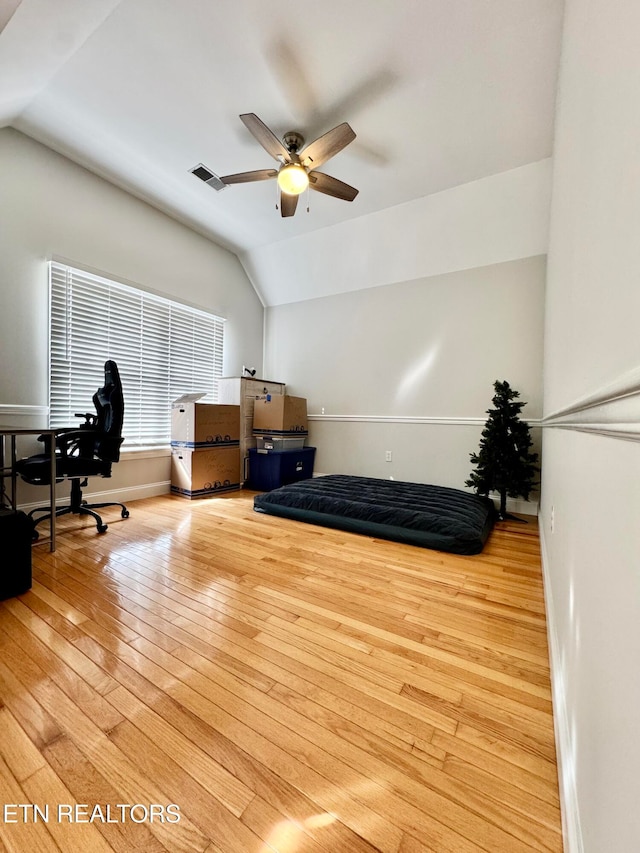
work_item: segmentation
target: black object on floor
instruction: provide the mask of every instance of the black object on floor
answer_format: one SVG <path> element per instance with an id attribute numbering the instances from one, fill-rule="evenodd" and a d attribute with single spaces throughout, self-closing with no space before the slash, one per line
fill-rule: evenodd
<path id="1" fill-rule="evenodd" d="M 22 594 L 30 589 L 32 584 L 32 573 L 31 554 L 33 527 L 32 521 L 24 512 L 2 509 L 0 513 L 0 599 L 2 600 Z"/>
<path id="2" fill-rule="evenodd" d="M 497 517 L 494 505 L 489 499 L 448 487 L 343 475 L 328 475 L 287 485 L 254 498 L 254 510 L 287 518 L 457 554 L 471 555 L 480 553 Z"/>

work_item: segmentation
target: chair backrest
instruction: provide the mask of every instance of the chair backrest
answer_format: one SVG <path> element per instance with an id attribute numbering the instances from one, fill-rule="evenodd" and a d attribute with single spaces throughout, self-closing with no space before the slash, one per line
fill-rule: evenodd
<path id="1" fill-rule="evenodd" d="M 98 458 L 105 462 L 119 462 L 120 448 L 123 441 L 122 431 L 124 415 L 124 402 L 122 386 L 117 365 L 113 360 L 107 360 L 104 367 L 105 383 L 103 387 L 99 388 L 93 396 L 93 400 L 97 413 L 95 453 Z"/>

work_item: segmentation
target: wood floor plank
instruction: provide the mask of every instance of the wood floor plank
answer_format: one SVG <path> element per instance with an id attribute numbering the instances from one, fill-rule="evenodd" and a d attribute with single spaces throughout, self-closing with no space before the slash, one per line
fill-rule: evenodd
<path id="1" fill-rule="evenodd" d="M 156 743 L 162 743 L 164 753 L 185 770 L 210 794 L 217 799 L 236 817 L 240 817 L 255 796 L 252 790 L 243 785 L 238 779 L 205 755 L 197 746 L 182 735 L 160 716 L 121 686 L 109 695 L 109 702 L 149 738 Z"/>
<path id="2" fill-rule="evenodd" d="M 70 699 L 49 679 L 24 666 L 24 660 L 9 657 L 9 666 L 15 665 L 14 673 L 41 705 L 45 707 L 66 734 L 103 775 L 112 782 L 125 799 L 119 801 L 134 804 L 166 803 L 168 799 L 155 783 L 144 778 L 126 755 L 113 746 L 104 732 Z M 159 822 L 150 825 L 151 830 L 161 841 L 167 840 L 170 846 L 185 853 L 195 853 L 205 849 L 209 842 L 192 823 L 182 819 L 179 824 L 169 826 Z"/>
<path id="3" fill-rule="evenodd" d="M 275 772 L 269 764 L 254 760 L 244 749 L 244 743 L 235 744 L 206 722 L 206 717 L 196 716 L 188 706 L 176 701 L 110 652 L 100 647 L 96 641 L 87 636 L 77 641 L 87 654 L 100 661 L 134 693 L 148 704 L 158 710 L 166 720 L 188 736 L 217 761 L 259 794 L 274 804 L 294 821 L 308 820 L 309 816 L 317 814 L 318 808 L 293 785 Z M 340 823 L 336 822 L 323 829 L 323 835 L 328 835 L 330 839 L 329 850 L 343 848 L 351 853 L 372 853 L 373 847 Z"/>
<path id="4" fill-rule="evenodd" d="M 339 743 L 329 727 L 323 728 L 314 725 L 310 718 L 302 720 L 299 714 L 272 702 L 270 698 L 248 688 L 236 689 L 234 695 L 245 700 L 241 706 L 227 695 L 227 689 L 233 690 L 233 685 L 225 684 L 225 678 L 217 678 L 214 703 L 219 707 L 230 708 L 234 717 L 251 726 L 254 732 L 266 730 L 272 743 L 297 755 L 305 764 L 319 768 L 321 773 L 332 780 L 338 774 L 352 785 L 360 784 L 357 776 L 347 771 L 341 761 L 345 760 L 350 767 L 357 772 L 365 771 L 369 777 L 385 779 L 385 770 L 375 762 L 375 758 L 350 747 L 343 738 Z M 393 799 L 393 791 L 396 785 L 409 802 L 413 803 L 415 798 L 423 800 L 432 794 L 425 788 L 415 793 L 410 779 L 404 779 L 401 774 L 389 768 L 386 774 L 391 780 L 387 791 L 382 791 L 389 801 Z M 446 822 L 448 810 L 452 811 L 449 825 L 453 827 L 461 818 L 451 803 L 439 800 L 432 784 L 434 803 L 432 813 L 434 820 L 438 814 Z M 206 682 L 190 676 L 189 682 L 203 697 L 212 693 Z M 304 741 L 297 736 L 297 731 L 304 725 L 311 743 Z M 396 803 L 396 809 L 410 811 L 409 807 Z M 233 727 L 233 723 L 227 719 L 225 725 Z M 244 727 L 245 739 L 251 736 Z M 439 779 L 440 786 L 445 785 L 445 779 Z M 263 714 L 272 719 L 264 722 Z M 480 805 L 477 810 L 483 811 Z"/>
<path id="5" fill-rule="evenodd" d="M 42 602 L 32 593 L 28 593 L 19 600 L 11 600 L 4 603 L 8 611 L 19 621 L 49 650 L 64 662 L 99 693 L 103 694 L 116 687 L 116 683 L 77 650 L 69 638 L 79 636 L 78 628 L 68 623 L 69 630 L 65 631 L 65 620 L 58 618 L 55 623 L 58 630 L 46 621 L 46 611 L 42 614 L 46 604 Z"/>
<path id="6" fill-rule="evenodd" d="M 256 797 L 243 814 L 242 821 L 264 840 L 264 843 L 278 850 L 285 849 L 291 849 L 299 853 L 325 853 L 326 849 L 306 833 L 306 825 L 289 820 L 261 798 Z M 351 853 L 347 848 L 343 848 L 341 853 Z M 332 820 L 332 816 L 326 816 L 328 820 Z M 325 815 L 318 815 L 322 819 Z"/>
<path id="7" fill-rule="evenodd" d="M 283 797 L 283 790 L 287 798 L 285 809 L 288 813 L 291 809 L 291 793 L 296 801 L 295 808 L 300 808 L 300 798 L 284 779 L 280 779 L 260 763 L 252 763 L 248 768 L 244 768 L 244 780 L 246 784 L 254 784 L 269 771 L 269 778 L 263 785 L 271 800 L 275 796 Z M 115 667 L 111 671 L 118 676 L 134 690 L 137 688 L 142 695 L 151 696 L 147 701 L 157 708 L 162 694 L 166 698 L 169 694 L 164 694 L 153 684 L 145 681 L 144 677 L 112 655 L 110 663 Z M 188 703 L 169 703 L 169 711 L 166 711 L 166 701 L 162 711 L 167 719 L 171 718 L 173 724 L 177 707 L 189 710 L 189 721 L 190 727 L 186 730 L 191 732 L 194 721 L 191 717 L 192 710 Z M 371 847 L 356 836 L 347 834 L 348 842 L 343 849 L 356 852 L 361 851 L 370 851 Z M 103 651 L 96 649 L 92 638 L 86 637 L 84 642 L 81 638 L 78 642 L 90 654 L 89 648 L 93 646 L 95 656 L 107 663 Z M 219 735 L 218 730 L 208 728 L 203 737 L 202 727 L 197 741 L 203 748 L 207 745 L 211 746 L 209 734 Z M 138 663 L 144 671 L 146 676 L 156 677 L 160 668 L 154 667 L 150 669 L 144 665 L 141 656 L 130 660 L 132 664 Z M 240 752 L 244 745 L 243 739 L 239 739 L 238 750 L 228 763 L 240 776 L 237 765 L 240 758 Z M 293 763 L 289 757 L 283 766 L 288 766 Z M 208 718 L 201 715 L 195 722 Z M 308 808 L 303 802 L 302 806 L 307 813 Z M 161 676 L 158 681 L 165 682 Z M 217 740 L 227 740 L 222 737 Z M 90 623 L 85 623 L 86 628 Z M 329 849 L 333 849 L 333 843 Z M 173 710 L 174 716 L 170 715 Z"/>
<path id="8" fill-rule="evenodd" d="M 0 712 L 0 755 L 15 778 L 20 783 L 26 779 L 38 770 L 46 766 L 46 762 L 41 752 L 24 731 L 8 707 L 1 707 Z"/>
<path id="9" fill-rule="evenodd" d="M 207 791 L 199 785 L 193 777 L 166 755 L 160 747 L 127 720 L 111 732 L 110 739 L 113 744 L 133 758 L 144 775 L 156 779 L 173 803 L 180 800 L 182 819 L 187 819 L 217 845 L 222 845 L 231 853 L 259 853 L 264 847 L 262 840 L 215 799 L 208 796 Z"/>
<path id="10" fill-rule="evenodd" d="M 527 750 L 519 745 L 512 742 L 493 731 L 484 730 L 465 723 L 460 723 L 456 732 L 456 737 L 466 743 L 477 745 L 483 750 L 500 757 L 539 776 L 547 782 L 555 790 L 554 783 L 557 777 L 557 769 L 555 761 L 550 758 L 545 758 Z"/>
<path id="11" fill-rule="evenodd" d="M 43 754 L 49 764 L 72 794 L 72 802 L 92 804 L 109 804 L 114 807 L 123 800 L 114 786 L 107 781 L 91 762 L 65 734 L 52 743 L 46 747 Z M 146 853 L 164 853 L 167 849 L 149 830 L 145 823 L 137 823 L 131 820 L 108 821 L 95 823 L 111 849 L 117 853 L 129 853 L 140 850 Z"/>
<path id="12" fill-rule="evenodd" d="M 89 851 L 97 853 L 110 853 L 110 846 L 100 833 L 97 823 L 85 822 L 90 817 L 90 809 L 80 813 L 82 819 L 70 821 L 68 815 L 76 815 L 73 810 L 59 812 L 60 805 L 71 806 L 76 805 L 69 791 L 50 766 L 47 764 L 29 777 L 22 785 L 29 803 L 51 805 L 47 828 L 59 847 L 66 853 L 85 853 Z"/>
<path id="13" fill-rule="evenodd" d="M 9 618 L 5 623 L 5 628 L 0 633 L 0 651 L 11 667 L 14 660 L 14 671 L 20 677 L 20 673 L 29 673 L 32 679 L 45 678 L 49 679 L 61 688 L 66 695 L 91 718 L 96 725 L 106 732 L 123 719 L 104 698 L 60 659 L 50 653 L 44 645 L 26 631 L 20 623 Z"/>
<path id="14" fill-rule="evenodd" d="M 164 497 L 131 502 L 129 519 L 108 518 L 108 535 L 71 516 L 60 520 L 57 552 L 34 546 L 32 591 L 0 604 L 0 786 L 4 797 L 89 803 L 177 803 L 182 816 L 178 824 L 145 821 L 105 823 L 0 825 L 0 849 L 128 851 L 198 853 L 452 853 L 561 853 L 562 845 L 546 631 L 537 524 L 499 523 L 477 557 L 451 555 L 253 513 L 251 491 L 198 501 Z"/>
<path id="15" fill-rule="evenodd" d="M 360 613 L 359 618 L 343 615 L 343 622 L 360 629 L 364 628 L 367 632 L 384 639 L 395 640 L 400 646 L 420 653 L 443 663 L 455 667 L 460 664 L 453 653 L 444 652 L 433 646 L 427 648 L 420 642 L 422 635 L 418 638 L 406 637 L 404 631 L 395 630 L 389 625 L 381 628 L 374 624 L 366 624 Z M 521 689 L 539 695 L 548 696 L 548 690 L 540 690 L 519 675 L 511 675 L 507 673 L 497 672 L 486 666 L 466 661 L 466 669 L 471 672 Z M 286 601 L 292 599 L 305 609 L 322 613 L 332 612 L 314 603 L 310 594 L 302 599 L 283 593 L 279 593 L 271 589 L 266 591 Z"/>
<path id="16" fill-rule="evenodd" d="M 17 807 L 21 804 L 27 804 L 31 802 L 28 796 L 15 779 L 4 760 L 0 758 L 0 798 L 3 804 L 3 819 L 0 823 L 0 838 L 6 849 L 12 853 L 22 853 L 26 850 L 36 853 L 60 853 L 61 849 L 48 830 L 48 825 L 41 820 L 23 819 L 25 811 Z M 15 804 L 15 808 L 10 807 Z"/>
<path id="17" fill-rule="evenodd" d="M 27 733 L 31 741 L 41 750 L 49 743 L 57 739 L 62 733 L 61 729 L 48 711 L 44 709 L 24 685 L 14 674 L 4 661 L 0 660 L 0 699 L 10 710 L 22 727 Z"/>
<path id="18" fill-rule="evenodd" d="M 453 737 L 441 732 L 435 732 L 431 743 L 442 750 L 445 755 L 458 757 L 475 767 L 492 774 L 518 788 L 526 791 L 553 806 L 557 806 L 559 802 L 558 791 L 548 782 L 554 778 L 549 775 L 544 779 L 527 767 L 523 767 L 499 754 L 479 747 L 465 740 L 458 735 Z M 555 770 L 555 762 L 547 762 L 546 766 L 550 772 Z"/>

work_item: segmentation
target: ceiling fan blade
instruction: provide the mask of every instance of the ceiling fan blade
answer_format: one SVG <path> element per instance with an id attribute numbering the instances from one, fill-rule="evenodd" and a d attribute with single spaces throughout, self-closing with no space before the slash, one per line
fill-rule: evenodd
<path id="1" fill-rule="evenodd" d="M 267 152 L 275 159 L 285 162 L 289 161 L 289 152 L 268 127 L 254 113 L 248 113 L 239 116 L 247 128 Z"/>
<path id="2" fill-rule="evenodd" d="M 359 190 L 333 177 L 323 173 L 312 171 L 309 175 L 310 188 L 312 189 L 346 201 L 353 201 L 358 194 Z"/>
<path id="3" fill-rule="evenodd" d="M 280 209 L 282 217 L 289 217 L 295 214 L 299 196 L 297 195 L 292 195 L 281 192 L 280 195 Z"/>
<path id="4" fill-rule="evenodd" d="M 352 129 L 349 124 L 345 122 L 332 129 L 311 143 L 301 152 L 300 157 L 302 164 L 310 168 L 317 168 L 323 163 L 334 156 L 356 138 L 356 134 Z"/>
<path id="5" fill-rule="evenodd" d="M 278 172 L 274 169 L 264 169 L 262 170 L 250 171 L 223 176 L 219 179 L 226 185 L 266 180 L 277 177 Z"/>

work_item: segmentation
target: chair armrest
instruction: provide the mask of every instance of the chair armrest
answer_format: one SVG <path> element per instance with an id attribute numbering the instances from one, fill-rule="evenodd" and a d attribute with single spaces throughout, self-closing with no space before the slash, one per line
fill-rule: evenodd
<path id="1" fill-rule="evenodd" d="M 55 432 L 56 443 L 59 437 L 71 433 L 75 433 L 81 430 L 85 431 L 88 433 L 96 428 L 94 424 L 85 423 L 77 427 L 67 427 L 56 429 Z M 47 447 L 50 439 L 50 434 L 41 434 L 37 436 L 37 440 L 47 445 Z M 85 414 L 80 416 L 85 417 Z"/>
<path id="2" fill-rule="evenodd" d="M 74 413 L 74 417 L 84 418 L 85 422 L 79 426 L 80 428 L 95 427 L 98 421 L 98 417 L 96 413 L 86 412 L 88 413 Z"/>
<path id="3" fill-rule="evenodd" d="M 83 456 L 87 455 L 89 456 L 93 455 L 97 431 L 93 428 L 88 428 L 66 428 L 56 433 L 56 447 L 62 457 L 66 457 L 71 455 L 76 451 Z"/>

